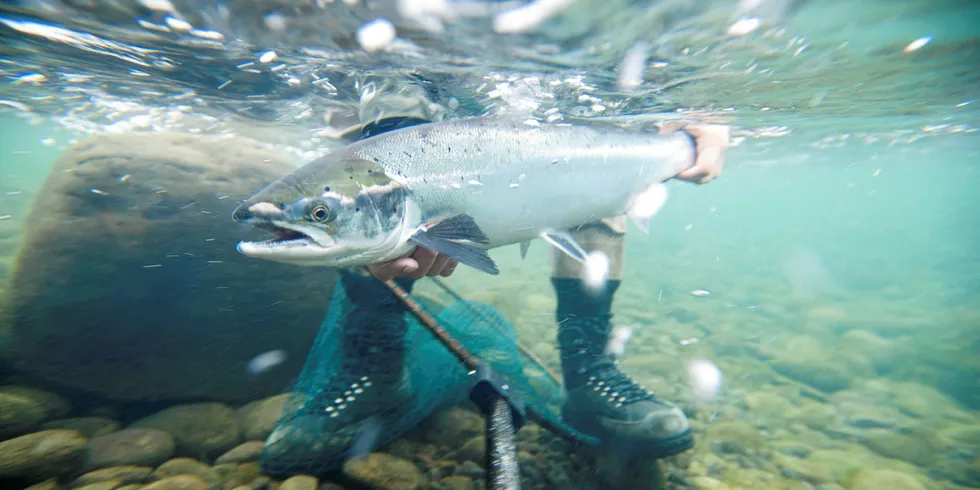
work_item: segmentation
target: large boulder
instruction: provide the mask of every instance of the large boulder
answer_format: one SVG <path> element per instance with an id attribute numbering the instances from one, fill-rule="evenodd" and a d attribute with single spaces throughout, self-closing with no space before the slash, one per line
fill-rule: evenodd
<path id="1" fill-rule="evenodd" d="M 238 240 L 264 238 L 264 233 L 230 219 L 235 205 L 296 166 L 287 157 L 254 141 L 238 137 L 155 133 L 97 136 L 66 149 L 40 190 L 25 224 L 24 236 L 0 315 L 0 354 L 19 371 L 55 383 L 123 400 L 202 399 L 241 402 L 279 393 L 299 373 L 325 312 L 336 276 L 329 270 L 291 266 L 247 258 L 235 251 Z M 289 354 L 284 363 L 258 375 L 247 373 L 243 366 L 252 356 L 278 348 Z"/>

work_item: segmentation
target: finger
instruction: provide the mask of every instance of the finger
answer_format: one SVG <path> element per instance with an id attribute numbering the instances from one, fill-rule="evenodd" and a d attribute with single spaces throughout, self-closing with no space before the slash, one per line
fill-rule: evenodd
<path id="1" fill-rule="evenodd" d="M 440 254 L 436 256 L 436 258 L 427 274 L 427 276 L 433 277 L 441 275 L 443 270 L 451 259 L 447 256 Z"/>
<path id="2" fill-rule="evenodd" d="M 398 277 L 402 277 L 407 276 L 418 269 L 419 265 L 417 261 L 410 257 L 407 257 L 380 264 L 376 264 L 369 267 L 370 270 L 375 277 L 382 281 L 384 281 Z"/>
<path id="3" fill-rule="evenodd" d="M 451 259 L 447 264 L 440 274 L 440 276 L 445 277 L 450 277 L 453 273 L 458 265 L 458 261 Z"/>
<path id="4" fill-rule="evenodd" d="M 661 135 L 667 135 L 677 131 L 684 128 L 686 124 L 679 122 L 666 122 L 660 126 L 659 133 Z"/>
<path id="5" fill-rule="evenodd" d="M 435 252 L 424 248 L 418 247 L 411 257 L 417 261 L 419 266 L 415 271 L 409 274 L 409 277 L 416 279 L 420 279 L 428 274 L 432 267 L 438 254 Z"/>
<path id="6" fill-rule="evenodd" d="M 701 184 L 706 183 L 715 178 L 720 176 L 723 163 L 723 151 L 721 147 L 709 143 L 704 145 L 698 150 L 694 166 L 678 174 L 676 178 Z"/>

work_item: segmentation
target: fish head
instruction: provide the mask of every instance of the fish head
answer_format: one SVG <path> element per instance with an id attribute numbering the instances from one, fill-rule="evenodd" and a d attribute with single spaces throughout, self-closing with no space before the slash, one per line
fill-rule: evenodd
<path id="1" fill-rule="evenodd" d="M 244 241 L 238 244 L 237 250 L 246 256 L 278 262 L 306 266 L 327 266 L 334 267 L 372 264 L 383 260 L 402 244 L 405 208 L 399 186 L 383 178 L 383 173 L 375 173 L 370 179 L 354 178 L 359 172 L 343 171 L 341 161 L 329 167 L 308 165 L 275 182 L 241 204 L 233 213 L 233 220 L 271 232 L 274 236 L 270 240 L 252 242 Z"/>

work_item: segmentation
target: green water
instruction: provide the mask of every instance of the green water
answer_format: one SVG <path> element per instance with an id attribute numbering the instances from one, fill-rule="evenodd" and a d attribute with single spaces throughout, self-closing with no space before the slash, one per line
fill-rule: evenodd
<path id="1" fill-rule="evenodd" d="M 633 35 L 644 23 L 624 21 L 622 32 L 609 28 L 620 18 L 603 9 L 595 21 L 607 29 L 586 41 L 601 47 L 584 55 L 581 51 L 554 63 L 574 66 L 560 77 L 543 61 L 512 68 L 519 75 L 540 75 L 545 82 L 577 74 L 590 89 L 561 88 L 556 99 L 530 97 L 543 104 L 534 115 L 540 118 L 550 103 L 565 115 L 588 110 L 582 94 L 592 94 L 610 107 L 598 116 L 622 121 L 692 108 L 696 116 L 733 124 L 734 142 L 723 177 L 705 186 L 671 182 L 669 201 L 652 222 L 649 235 L 632 226 L 628 232 L 626 271 L 614 304 L 614 322 L 633 329 L 622 364 L 641 383 L 688 410 L 698 445 L 666 467 L 685 479 L 676 488 L 893 490 L 980 488 L 980 131 L 976 29 L 979 11 L 969 2 L 809 2 L 780 24 L 783 32 L 741 38 L 724 37 L 729 20 L 723 13 L 709 14 L 661 38 L 659 33 Z M 189 255 L 205 261 L 181 263 L 172 286 L 149 291 L 154 303 L 204 311 L 262 303 L 284 282 L 301 289 L 291 265 L 264 269 L 262 281 L 253 280 L 252 260 L 231 255 L 233 240 L 213 241 L 212 231 L 229 222 L 234 200 L 250 190 L 201 212 L 213 212 L 215 222 L 195 222 L 194 237 L 175 230 L 125 249 L 126 257 L 98 256 L 91 263 L 70 264 L 95 290 L 77 292 L 79 325 L 43 323 L 44 331 L 28 336 L 14 324 L 0 324 L 0 384 L 38 384 L 73 401 L 72 416 L 102 415 L 127 425 L 157 410 L 189 401 L 217 401 L 233 408 L 281 392 L 293 381 L 308 352 L 289 352 L 291 371 L 251 378 L 242 372 L 248 357 L 278 346 L 283 337 L 310 344 L 317 325 L 288 323 L 295 310 L 317 310 L 327 304 L 271 301 L 255 318 L 233 325 L 161 325 L 117 298 L 145 300 L 139 285 L 171 257 Z M 106 130 L 133 115 L 118 108 L 119 101 L 146 95 L 146 105 L 191 105 L 179 119 L 151 111 L 153 122 L 173 131 L 238 134 L 276 145 L 285 160 L 300 164 L 329 144 L 314 133 L 321 120 L 296 115 L 320 113 L 322 96 L 292 95 L 288 103 L 253 87 L 225 100 L 209 91 L 234 73 L 198 88 L 227 104 L 269 105 L 280 120 L 235 119 L 203 100 L 156 98 L 156 89 L 170 98 L 188 88 L 112 71 L 109 64 L 93 77 L 131 82 L 133 91 L 92 98 L 86 110 L 59 120 L 81 100 L 44 52 L 11 45 L 0 71 L 10 83 L 0 89 L 0 98 L 29 103 L 39 111 L 27 119 L 0 105 L 0 292 L 10 288 L 31 205 L 51 198 L 40 191 L 55 162 L 72 140 L 88 138 L 79 128 Z M 490 252 L 502 272 L 497 278 L 461 267 L 448 282 L 465 297 L 493 304 L 517 326 L 517 338 L 552 369 L 558 371 L 554 296 L 549 280 L 551 249 L 537 240 L 523 262 L 516 245 Z M 626 96 L 608 87 L 620 48 L 648 34 L 675 62 L 637 95 Z M 456 95 L 467 93 L 492 112 L 513 102 L 500 102 L 486 94 L 502 61 L 486 61 L 494 70 L 431 54 L 432 73 L 455 72 L 457 87 L 440 87 Z M 684 370 L 689 359 L 710 359 L 723 373 L 722 396 L 708 402 L 695 401 Z M 428 451 L 418 439 L 435 437 L 427 424 L 402 440 L 402 456 Z M 33 246 L 53 258 L 77 244 L 51 237 Z M 15 78 L 33 70 L 60 81 L 39 85 L 15 82 Z M 392 66 L 376 68 L 379 79 L 418 62 L 393 56 Z M 91 226 L 97 236 L 112 212 L 91 221 L 64 219 L 64 226 Z M 230 290 L 215 305 L 193 295 L 204 288 Z M 282 57 L 297 74 L 314 63 L 295 53 Z M 334 62 L 357 73 L 366 61 L 356 53 Z M 910 41 L 930 34 L 935 39 L 916 53 L 902 53 Z M 568 463 L 564 445 L 536 459 Z M 329 101 L 353 113 L 357 112 L 356 92 L 348 100 Z M 416 293 L 439 297 L 431 282 L 416 284 Z M 229 253 L 225 265 L 204 263 L 219 252 Z M 21 352 L 51 352 L 33 364 Z M 199 386 L 235 387 L 202 395 Z M 85 386 L 59 381 L 66 374 L 85 381 Z M 114 271 L 105 266 L 124 261 L 132 270 Z M 60 271 L 46 271 L 55 291 Z M 63 220 L 63 215 L 35 215 L 36 220 Z M 45 115 L 62 122 L 28 123 Z M 150 126 L 129 126 L 135 132 L 153 132 Z M 693 81 L 659 89 L 692 75 Z M 435 459 L 454 459 L 452 450 Z"/>

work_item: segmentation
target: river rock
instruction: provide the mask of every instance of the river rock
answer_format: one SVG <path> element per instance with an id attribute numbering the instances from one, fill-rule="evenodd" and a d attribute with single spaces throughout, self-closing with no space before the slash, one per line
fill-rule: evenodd
<path id="1" fill-rule="evenodd" d="M 775 457 L 774 461 L 784 470 L 784 474 L 788 474 L 795 480 L 805 481 L 815 484 L 834 482 L 857 470 L 868 466 L 874 460 L 871 456 L 853 451 L 821 449 L 812 451 L 806 458 L 800 460 L 788 457 Z"/>
<path id="2" fill-rule="evenodd" d="M 849 330 L 841 336 L 840 347 L 843 352 L 854 357 L 866 359 L 878 374 L 887 374 L 894 366 L 897 350 L 893 342 L 864 330 Z"/>
<path id="3" fill-rule="evenodd" d="M 475 489 L 473 481 L 470 478 L 462 476 L 449 476 L 438 481 L 441 489 L 448 490 L 471 490 Z"/>
<path id="4" fill-rule="evenodd" d="M 692 479 L 692 481 L 698 490 L 730 490 L 729 487 L 719 480 L 709 477 L 703 476 L 699 476 Z"/>
<path id="5" fill-rule="evenodd" d="M 105 481 L 97 482 L 73 488 L 75 490 L 118 490 L 124 484 L 120 481 L 114 480 L 109 480 Z"/>
<path id="6" fill-rule="evenodd" d="M 71 410 L 71 405 L 65 398 L 57 394 L 36 388 L 18 385 L 5 385 L 0 387 L 0 393 L 4 393 L 16 395 L 32 400 L 44 410 L 47 419 L 54 419 L 66 416 Z"/>
<path id="7" fill-rule="evenodd" d="M 84 466 L 86 459 L 86 439 L 77 432 L 68 430 L 47 430 L 0 442 L 0 474 L 5 477 L 38 480 L 69 474 L 79 470 Z"/>
<path id="8" fill-rule="evenodd" d="M 481 462 L 485 461 L 486 455 L 486 437 L 481 435 L 469 439 L 456 453 L 456 459 L 461 462 L 468 460 L 476 462 Z"/>
<path id="9" fill-rule="evenodd" d="M 855 475 L 848 486 L 849 490 L 925 490 L 925 487 L 914 478 L 902 472 L 886 469 L 867 469 L 861 471 Z"/>
<path id="10" fill-rule="evenodd" d="M 55 420 L 44 423 L 41 428 L 48 429 L 62 429 L 75 430 L 82 434 L 85 438 L 92 438 L 108 434 L 117 431 L 120 427 L 120 423 L 114 420 L 100 417 L 80 417 Z"/>
<path id="11" fill-rule="evenodd" d="M 175 458 L 164 463 L 154 470 L 149 476 L 149 480 L 154 481 L 164 480 L 173 476 L 180 475 L 192 475 L 202 480 L 213 490 L 218 490 L 221 486 L 221 479 L 219 474 L 209 466 L 196 460 L 189 458 Z"/>
<path id="12" fill-rule="evenodd" d="M 441 446 L 458 447 L 467 440 L 484 433 L 485 421 L 479 414 L 461 407 L 448 407 L 434 414 L 427 422 L 426 437 L 428 441 Z"/>
<path id="13" fill-rule="evenodd" d="M 412 462 L 384 453 L 371 453 L 364 456 L 350 459 L 346 461 L 343 467 L 344 475 L 361 484 L 377 490 L 415 490 L 425 482 L 423 473 Z"/>
<path id="14" fill-rule="evenodd" d="M 214 465 L 211 468 L 218 477 L 224 488 L 233 488 L 241 486 L 247 486 L 258 487 L 258 484 L 250 485 L 261 477 L 257 462 L 251 462 L 241 464 L 227 463 Z"/>
<path id="15" fill-rule="evenodd" d="M 869 429 L 862 432 L 857 436 L 864 445 L 877 453 L 887 457 L 906 461 L 924 467 L 930 467 L 935 463 L 937 455 L 937 445 L 933 439 L 925 435 L 917 437 L 900 433 L 886 429 Z"/>
<path id="16" fill-rule="evenodd" d="M 26 488 L 26 490 L 55 490 L 59 489 L 59 484 L 57 478 L 52 478 L 42 482 L 32 485 Z"/>
<path id="17" fill-rule="evenodd" d="M 96 470 L 83 474 L 74 481 L 73 485 L 80 486 L 105 481 L 117 481 L 121 485 L 143 483 L 152 472 L 152 468 L 145 466 L 117 466 Z"/>
<path id="18" fill-rule="evenodd" d="M 88 467 L 93 469 L 120 466 L 155 466 L 167 460 L 175 453 L 175 442 L 169 434 L 161 430 L 153 429 L 136 428 L 122 430 L 88 440 L 89 454 Z"/>
<path id="19" fill-rule="evenodd" d="M 756 428 L 745 422 L 734 420 L 726 420 L 712 424 L 708 428 L 705 436 L 707 440 L 719 445 L 722 452 L 735 453 L 746 453 L 757 450 L 764 446 L 765 440 Z"/>
<path id="20" fill-rule="evenodd" d="M 938 438 L 945 447 L 953 449 L 964 448 L 980 448 L 980 425 L 955 425 L 942 429 L 938 434 Z"/>
<path id="21" fill-rule="evenodd" d="M 164 431 L 173 436 L 178 454 L 199 458 L 212 458 L 233 447 L 241 440 L 240 429 L 234 410 L 224 405 L 216 403 L 199 403 L 195 404 L 179 405 L 161 411 L 135 422 L 131 427 L 136 428 L 150 428 Z"/>
<path id="22" fill-rule="evenodd" d="M 4 393 L 0 393 L 0 440 L 24 433 L 38 426 L 45 419 L 45 410 L 34 401 L 19 395 Z"/>
<path id="23" fill-rule="evenodd" d="M 237 418 L 244 432 L 245 440 L 264 441 L 271 434 L 282 415 L 285 404 L 289 401 L 291 394 L 286 393 L 252 402 L 238 409 L 236 413 Z"/>
<path id="24" fill-rule="evenodd" d="M 296 475 L 298 476 L 293 476 L 283 481 L 278 490 L 318 490 L 318 480 L 316 477 L 305 475 Z"/>
<path id="25" fill-rule="evenodd" d="M 68 148 L 51 169 L 27 217 L 0 320 L 7 330 L 0 355 L 17 369 L 45 381 L 122 400 L 205 399 L 237 403 L 279 393 L 300 370 L 323 320 L 336 276 L 331 269 L 295 268 L 284 274 L 283 265 L 245 257 L 236 251 L 238 241 L 264 239 L 268 233 L 235 223 L 230 216 L 238 203 L 297 166 L 288 157 L 247 138 L 155 132 L 97 135 Z M 260 353 L 279 349 L 288 353 L 283 363 L 259 375 L 246 372 L 242 365 Z M 288 326 L 289 335 L 282 335 L 282 326 Z"/>
<path id="26" fill-rule="evenodd" d="M 209 490 L 209 484 L 194 475 L 177 475 L 163 479 L 142 487 L 142 490 Z"/>
<path id="27" fill-rule="evenodd" d="M 238 463 L 256 461 L 260 458 L 265 445 L 262 441 L 248 441 L 235 447 L 218 457 L 215 461 L 216 464 Z"/>

